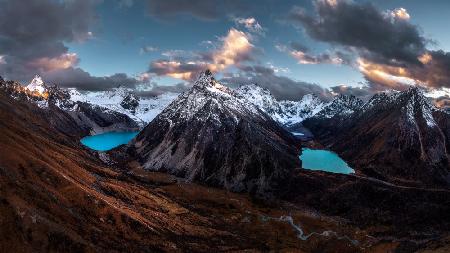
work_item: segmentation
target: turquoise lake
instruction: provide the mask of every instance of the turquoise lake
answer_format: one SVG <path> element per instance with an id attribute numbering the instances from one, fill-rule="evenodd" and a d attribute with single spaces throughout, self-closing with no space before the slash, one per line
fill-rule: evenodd
<path id="1" fill-rule="evenodd" d="M 99 151 L 107 151 L 112 149 L 123 144 L 126 144 L 134 138 L 139 132 L 106 132 L 108 133 L 97 134 L 99 135 L 88 136 L 81 139 L 81 143 L 91 149 Z"/>
<path id="2" fill-rule="evenodd" d="M 348 164 L 343 160 L 335 153 L 331 151 L 327 150 L 318 150 L 303 148 L 300 158 L 302 162 L 302 166 L 304 169 L 315 170 L 319 170 L 331 172 L 336 173 L 349 174 L 354 172 L 354 170 L 348 166 Z"/>

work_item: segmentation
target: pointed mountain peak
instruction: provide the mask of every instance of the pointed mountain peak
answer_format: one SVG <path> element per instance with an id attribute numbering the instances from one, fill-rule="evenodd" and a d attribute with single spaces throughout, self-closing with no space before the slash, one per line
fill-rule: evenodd
<path id="1" fill-rule="evenodd" d="M 33 92 L 36 91 L 42 94 L 43 93 L 47 91 L 47 89 L 41 76 L 40 75 L 36 75 L 26 88 L 31 91 Z"/>
<path id="2" fill-rule="evenodd" d="M 409 96 L 420 97 L 425 96 L 422 88 L 415 86 L 413 86 L 409 88 L 406 92 Z"/>
<path id="3" fill-rule="evenodd" d="M 41 76 L 39 75 L 35 75 L 35 76 L 31 82 L 30 83 L 30 84 L 43 85 L 44 83 Z"/>
<path id="4" fill-rule="evenodd" d="M 431 102 L 431 99 L 425 96 L 425 94 L 423 88 L 415 86 L 412 86 L 407 90 L 400 92 L 399 96 L 400 100 L 404 103 L 409 103 L 422 105 L 426 105 L 429 107 L 434 107 Z"/>
<path id="5" fill-rule="evenodd" d="M 195 81 L 194 85 L 194 89 L 195 87 L 203 89 L 207 89 L 210 91 L 217 92 L 221 92 L 229 94 L 233 93 L 230 91 L 232 90 L 216 81 L 212 73 L 209 69 L 205 70 L 206 71 L 201 72 L 197 80 Z"/>
<path id="6" fill-rule="evenodd" d="M 213 87 L 215 82 L 216 82 L 211 71 L 208 69 L 204 70 L 206 71 L 201 72 L 197 80 L 195 81 L 194 86 L 201 87 Z"/>

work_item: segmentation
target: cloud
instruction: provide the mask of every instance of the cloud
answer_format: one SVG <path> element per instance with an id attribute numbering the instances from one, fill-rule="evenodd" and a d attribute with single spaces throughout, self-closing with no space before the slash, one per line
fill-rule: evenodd
<path id="1" fill-rule="evenodd" d="M 443 51 L 430 51 L 425 47 L 429 41 L 421 33 L 418 27 L 409 23 L 410 16 L 406 9 L 398 8 L 391 11 L 383 12 L 377 9 L 370 3 L 356 3 L 351 1 L 337 0 L 333 1 L 315 0 L 316 16 L 312 16 L 303 9 L 298 7 L 292 9 L 289 15 L 290 20 L 304 28 L 307 34 L 313 38 L 343 48 L 350 54 L 354 54 L 346 64 L 350 64 L 359 69 L 366 79 L 372 85 L 372 89 L 381 90 L 388 88 L 403 89 L 411 85 L 425 86 L 429 88 L 450 87 L 450 54 Z M 298 59 L 300 63 L 315 63 L 330 60 L 326 55 L 311 56 L 300 49 L 289 51 L 291 55 Z M 352 57 L 356 61 L 351 61 Z"/>
<path id="2" fill-rule="evenodd" d="M 289 16 L 290 20 L 304 27 L 307 34 L 313 38 L 318 40 L 357 48 L 367 58 L 378 63 L 386 63 L 398 61 L 419 64 L 417 58 L 425 52 L 425 45 L 427 40 L 421 35 L 417 27 L 402 19 L 396 19 L 392 20 L 385 15 L 369 3 L 364 3 L 360 4 L 346 1 L 337 1 L 333 4 L 329 4 L 329 1 L 315 1 L 317 16 L 310 16 L 304 9 L 297 7 L 293 8 Z"/>
<path id="3" fill-rule="evenodd" d="M 122 8 L 129 8 L 133 6 L 134 4 L 134 0 L 119 0 L 118 3 L 119 7 Z"/>
<path id="4" fill-rule="evenodd" d="M 50 69 L 72 66 L 78 61 L 75 55 L 69 53 L 68 49 L 65 45 L 66 42 L 77 42 L 81 40 L 86 39 L 92 34 L 88 28 L 96 21 L 96 17 L 94 8 L 97 0 L 65 1 L 41 0 L 18 1 L 14 0 L 1 0 L 0 17 L 0 51 L 7 64 L 0 65 L 0 74 L 7 78 L 22 81 L 28 81 L 34 75 Z"/>
<path id="5" fill-rule="evenodd" d="M 430 51 L 418 57 L 418 59 L 421 63 L 421 65 L 411 64 L 405 64 L 402 66 L 396 66 L 385 64 L 379 64 L 363 59 L 358 59 L 358 67 L 368 81 L 383 86 L 400 90 L 403 89 L 409 85 L 417 85 L 424 86 L 428 88 L 435 88 L 450 87 L 450 53 L 441 50 L 437 51 Z"/>
<path id="6" fill-rule="evenodd" d="M 140 90 L 136 91 L 136 95 L 143 97 L 154 97 L 169 92 L 177 93 L 181 93 L 188 90 L 191 86 L 190 84 L 182 82 L 183 83 L 178 83 L 174 85 L 160 85 L 153 83 L 150 90 Z"/>
<path id="7" fill-rule="evenodd" d="M 41 72 L 45 72 L 60 69 L 65 69 L 77 65 L 79 60 L 76 54 L 74 53 L 67 53 L 61 55 L 57 57 L 51 58 L 46 57 L 35 59 L 28 63 L 28 65 L 37 69 L 40 69 Z"/>
<path id="8" fill-rule="evenodd" d="M 46 82 L 57 85 L 61 87 L 73 87 L 82 90 L 96 91 L 107 90 L 121 86 L 129 88 L 134 88 L 142 82 L 134 78 L 130 77 L 123 73 L 120 73 L 109 76 L 102 77 L 98 77 L 92 76 L 87 72 L 79 68 L 75 68 L 69 67 L 69 68 L 50 71 L 43 74 L 43 77 Z"/>
<path id="9" fill-rule="evenodd" d="M 220 39 L 223 43 L 222 47 L 218 50 L 212 53 L 212 64 L 208 65 L 211 71 L 219 71 L 223 70 L 229 66 L 233 65 L 237 65 L 241 62 L 253 59 L 251 53 L 254 47 L 250 42 L 249 36 L 243 32 L 237 30 L 232 28 L 225 37 Z"/>
<path id="10" fill-rule="evenodd" d="M 158 60 L 150 63 L 150 67 L 148 72 L 157 76 L 167 76 L 180 79 L 187 80 L 191 80 L 195 78 L 197 73 L 207 68 L 207 64 L 200 62 L 185 62 L 166 60 Z"/>
<path id="11" fill-rule="evenodd" d="M 254 45 L 251 44 L 249 35 L 241 31 L 232 28 L 225 37 L 219 38 L 220 46 L 214 50 L 206 52 L 188 53 L 184 51 L 173 51 L 162 53 L 170 59 L 162 59 L 151 62 L 148 73 L 158 76 L 168 76 L 185 80 L 191 80 L 195 78 L 199 72 L 207 68 L 214 72 L 222 71 L 231 66 L 238 66 L 243 62 L 253 60 Z"/>
<path id="12" fill-rule="evenodd" d="M 66 1 L 42 0 L 17 1 L 13 0 L 0 0 L 1 5 L 0 12 L 0 50 L 3 64 L 0 64 L 0 74 L 9 79 L 16 80 L 26 83 L 36 74 L 41 74 L 47 82 L 59 85 L 63 87 L 74 87 L 84 90 L 107 90 L 122 85 L 129 87 L 135 87 L 140 81 L 121 73 L 103 77 L 96 77 L 81 69 L 76 67 L 80 59 L 75 53 L 70 53 L 64 43 L 73 42 L 80 42 L 92 38 L 94 34 L 89 30 L 96 22 L 95 7 L 101 0 L 88 0 Z"/>
<path id="13" fill-rule="evenodd" d="M 316 94 L 322 99 L 327 100 L 331 98 L 331 93 L 327 90 L 316 84 L 293 80 L 287 77 L 277 75 L 272 68 L 257 65 L 255 66 L 242 66 L 239 73 L 226 76 L 220 80 L 229 87 L 238 87 L 239 85 L 252 84 L 256 84 L 262 87 L 269 89 L 276 99 L 298 100 L 307 94 Z"/>
<path id="14" fill-rule="evenodd" d="M 433 98 L 434 105 L 435 104 L 437 107 L 442 108 L 450 108 L 450 97 L 446 96 L 441 96 L 443 97 Z"/>
<path id="15" fill-rule="evenodd" d="M 140 54 L 144 54 L 154 52 L 160 50 L 156 47 L 147 45 L 148 46 L 144 46 L 140 48 Z"/>
<path id="16" fill-rule="evenodd" d="M 410 85 L 414 85 L 415 81 L 408 77 L 408 73 L 406 68 L 381 64 L 374 63 L 361 58 L 357 60 L 358 68 L 365 78 L 367 80 L 380 90 L 385 90 L 383 89 L 389 88 L 398 90 L 402 90 L 406 89 Z"/>
<path id="17" fill-rule="evenodd" d="M 409 14 L 405 8 L 397 8 L 387 13 L 391 16 L 391 18 L 395 19 L 408 20 L 410 19 L 410 15 Z"/>
<path id="18" fill-rule="evenodd" d="M 367 100 L 371 98 L 376 92 L 369 86 L 364 86 L 356 87 L 345 85 L 340 85 L 336 86 L 330 87 L 330 89 L 333 95 L 340 95 L 338 94 L 345 95 L 352 95 L 359 98 L 363 100 Z"/>
<path id="19" fill-rule="evenodd" d="M 311 54 L 307 52 L 308 50 L 307 48 L 300 44 L 292 42 L 291 44 L 291 48 L 288 48 L 287 46 L 279 44 L 274 47 L 281 52 L 284 52 L 296 59 L 299 64 L 335 64 L 339 65 L 344 63 L 344 59 L 341 58 L 342 54 L 338 52 L 331 54 L 327 53 L 323 53 L 316 55 Z"/>
<path id="20" fill-rule="evenodd" d="M 437 88 L 443 87 L 450 88 L 450 52 L 445 52 L 441 50 L 435 51 L 429 51 L 418 58 L 424 64 L 420 66 L 413 66 L 409 68 L 410 76 L 416 80 L 420 83 L 428 87 Z"/>
<path id="21" fill-rule="evenodd" d="M 246 18 L 233 18 L 233 22 L 234 21 L 236 25 L 239 25 L 243 26 L 249 31 L 260 35 L 264 35 L 265 32 L 262 26 L 258 23 L 254 17 L 250 17 Z"/>
<path id="22" fill-rule="evenodd" d="M 180 15 L 188 15 L 201 20 L 214 20 L 228 15 L 239 14 L 248 9 L 248 1 L 236 0 L 192 0 L 188 1 L 182 0 L 148 0 L 148 10 L 150 15 L 158 19 L 169 20 Z"/>
<path id="23" fill-rule="evenodd" d="M 276 66 L 271 62 L 267 62 L 267 66 L 273 70 L 275 74 L 280 73 L 289 73 L 291 72 L 289 68 L 285 67 Z"/>

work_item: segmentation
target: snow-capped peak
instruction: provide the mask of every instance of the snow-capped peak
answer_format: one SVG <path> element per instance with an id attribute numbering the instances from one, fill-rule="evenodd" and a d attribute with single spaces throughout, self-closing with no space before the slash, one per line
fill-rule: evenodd
<path id="1" fill-rule="evenodd" d="M 229 94 L 231 94 L 231 89 L 223 85 L 216 81 L 211 72 L 209 68 L 201 73 L 196 81 L 195 80 L 194 87 L 195 87 L 203 89 L 207 89 L 213 92 L 221 92 Z"/>
<path id="2" fill-rule="evenodd" d="M 201 72 L 197 80 L 195 81 L 194 86 L 200 87 L 204 87 L 213 86 L 213 84 L 215 81 L 215 80 L 210 70 L 208 69 L 202 72 Z"/>
<path id="3" fill-rule="evenodd" d="M 43 81 L 40 75 L 36 75 L 30 83 L 26 87 L 29 91 L 34 92 L 38 92 L 42 94 L 46 92 L 47 90 Z"/>
<path id="4" fill-rule="evenodd" d="M 433 127 L 437 125 L 432 114 L 434 110 L 436 110 L 435 106 L 431 102 L 430 98 L 425 97 L 424 93 L 422 89 L 415 87 L 413 87 L 404 92 L 403 93 L 401 98 L 406 104 L 405 109 L 407 116 L 408 121 L 413 124 L 416 124 L 416 116 L 420 114 L 425 121 L 428 127 Z"/>

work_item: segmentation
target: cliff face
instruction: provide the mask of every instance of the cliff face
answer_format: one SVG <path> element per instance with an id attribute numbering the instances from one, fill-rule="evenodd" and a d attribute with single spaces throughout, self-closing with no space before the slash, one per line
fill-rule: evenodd
<path id="1" fill-rule="evenodd" d="M 300 168 L 300 162 L 298 156 L 300 151 L 299 144 L 291 134 L 287 132 L 268 116 L 252 104 L 236 97 L 233 91 L 219 84 L 212 76 L 210 72 L 206 70 L 198 79 L 192 89 L 182 94 L 160 114 L 138 135 L 134 144 L 141 162 L 146 169 L 158 171 L 165 171 L 185 178 L 191 181 L 198 181 L 209 185 L 220 186 L 233 191 L 242 191 L 263 193 L 278 190 L 290 176 L 294 168 Z"/>

